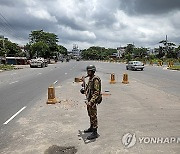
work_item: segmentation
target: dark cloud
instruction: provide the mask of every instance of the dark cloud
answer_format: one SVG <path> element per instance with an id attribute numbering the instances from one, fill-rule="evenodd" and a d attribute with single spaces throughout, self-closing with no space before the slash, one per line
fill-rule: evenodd
<path id="1" fill-rule="evenodd" d="M 82 31 L 86 29 L 82 26 L 84 25 L 81 25 L 78 23 L 77 22 L 74 18 L 70 18 L 66 16 L 60 17 L 57 16 L 56 18 L 58 21 L 58 25 L 62 25 L 66 27 L 69 27 L 76 30 L 82 30 Z"/>
<path id="2" fill-rule="evenodd" d="M 92 45 L 96 45 L 110 47 L 114 47 L 134 42 L 138 46 L 152 46 L 157 45 L 160 40 L 164 39 L 165 35 L 169 35 L 169 40 L 179 44 L 180 32 L 179 28 L 180 24 L 179 20 L 180 16 L 180 0 L 107 0 L 91 0 L 93 1 L 85 0 L 41 0 L 0 0 L 0 12 L 7 20 L 11 26 L 10 31 L 4 22 L 2 17 L 0 15 L 0 35 L 3 35 L 18 42 L 28 43 L 28 36 L 31 31 L 43 29 L 45 31 L 54 33 L 58 35 L 61 43 L 65 44 L 67 48 L 72 48 L 72 44 L 77 42 L 84 47 L 88 47 Z"/>
<path id="3" fill-rule="evenodd" d="M 132 1 L 125 0 L 121 0 L 120 8 L 125 11 L 127 11 L 125 12 L 132 15 L 151 14 L 162 14 L 170 12 L 175 10 L 179 10 L 180 8 L 180 0 L 130 0 Z"/>
<path id="4" fill-rule="evenodd" d="M 12 7 L 16 5 L 16 2 L 11 0 L 1 0 L 0 3 L 1 6 L 8 6 Z"/>

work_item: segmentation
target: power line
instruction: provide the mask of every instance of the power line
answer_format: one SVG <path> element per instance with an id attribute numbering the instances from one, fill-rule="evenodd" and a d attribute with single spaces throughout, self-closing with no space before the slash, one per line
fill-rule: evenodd
<path id="1" fill-rule="evenodd" d="M 4 29 L 0 28 L 6 33 L 7 33 L 13 37 L 20 40 L 24 40 L 19 36 L 18 36 L 16 32 L 13 27 L 12 27 L 8 21 L 3 15 L 0 11 L 0 18 L 4 27 L 2 28 Z"/>

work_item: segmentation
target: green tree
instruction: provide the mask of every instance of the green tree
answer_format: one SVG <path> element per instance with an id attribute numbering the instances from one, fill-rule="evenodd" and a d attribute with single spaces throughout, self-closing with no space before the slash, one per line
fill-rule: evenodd
<path id="1" fill-rule="evenodd" d="M 132 44 L 128 44 L 125 50 L 125 54 L 129 54 L 127 53 L 132 54 L 135 46 Z"/>
<path id="2" fill-rule="evenodd" d="M 41 57 L 48 58 L 48 57 L 50 54 L 49 46 L 45 43 L 40 41 L 41 42 L 33 43 L 31 46 L 31 50 L 32 52 L 31 53 L 33 57 L 36 56 L 37 57 Z"/>
<path id="3" fill-rule="evenodd" d="M 38 30 L 36 31 L 32 31 L 29 35 L 30 43 L 29 41 L 30 48 L 29 53 L 30 57 L 33 57 L 36 53 L 36 56 L 41 56 L 45 58 L 51 58 L 49 57 L 54 56 L 55 53 L 59 52 L 59 48 L 57 44 L 58 40 L 57 34 L 56 36 L 54 33 L 45 32 L 42 30 Z M 41 49 L 39 51 L 35 50 L 37 49 Z"/>
<path id="4" fill-rule="evenodd" d="M 148 49 L 146 48 L 140 47 L 142 48 L 134 48 L 133 52 L 134 56 L 134 58 L 141 58 L 141 59 L 145 57 L 146 55 L 147 57 L 147 53 Z"/>
<path id="5" fill-rule="evenodd" d="M 159 56 L 159 58 L 161 54 L 166 56 L 168 58 L 177 58 L 176 55 L 175 51 L 175 47 L 176 45 L 172 42 L 168 42 L 167 40 L 163 40 L 158 43 L 163 44 L 163 46 L 160 46 L 159 50 L 160 48 L 159 53 L 160 51 Z"/>
<path id="6" fill-rule="evenodd" d="M 56 35 L 53 33 L 45 32 L 42 30 L 38 30 L 36 31 L 32 31 L 30 35 L 29 33 L 30 44 L 36 43 L 38 42 L 42 42 L 46 43 L 50 46 L 56 45 L 57 41 L 58 43 L 58 39 L 57 35 Z"/>
<path id="7" fill-rule="evenodd" d="M 87 49 L 84 49 L 81 54 L 82 58 L 84 59 L 93 60 L 97 60 L 101 59 L 101 60 L 109 58 L 109 56 L 116 52 L 117 54 L 117 50 L 115 49 L 109 48 L 107 49 L 103 47 L 95 46 L 93 46 Z"/>
<path id="8" fill-rule="evenodd" d="M 64 46 L 60 45 L 58 45 L 58 51 L 60 54 L 67 55 L 67 50 Z"/>
<path id="9" fill-rule="evenodd" d="M 8 40 L 4 40 L 4 47 L 3 44 L 2 39 L 0 42 L 0 55 L 3 56 L 6 54 L 6 56 L 20 56 L 22 52 L 22 51 L 19 46 L 15 43 L 12 43 L 12 42 Z"/>

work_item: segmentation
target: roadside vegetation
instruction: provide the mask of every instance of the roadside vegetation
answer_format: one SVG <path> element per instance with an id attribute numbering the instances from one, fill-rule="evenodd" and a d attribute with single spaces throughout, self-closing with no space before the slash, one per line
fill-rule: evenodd
<path id="1" fill-rule="evenodd" d="M 35 31 L 31 31 L 31 33 L 29 35 L 29 42 L 22 48 L 24 48 L 24 52 L 18 45 L 18 44 L 12 42 L 7 39 L 0 39 L 0 57 L 26 57 L 29 59 L 36 57 L 40 57 L 47 58 L 56 57 L 60 54 L 67 55 L 67 49 L 63 46 L 58 44 L 58 39 L 57 35 L 53 33 L 45 32 L 42 30 L 39 30 Z"/>
<path id="2" fill-rule="evenodd" d="M 8 65 L 0 64 L 0 70 L 13 70 L 15 67 L 12 65 Z"/>
<path id="3" fill-rule="evenodd" d="M 162 40 L 159 42 L 159 47 L 157 48 L 152 49 L 144 47 L 137 47 L 133 44 L 128 44 L 125 46 L 118 49 L 111 48 L 107 48 L 98 46 L 94 46 L 90 47 L 87 49 L 81 50 L 81 58 L 85 60 L 104 60 L 122 62 L 127 62 L 131 60 L 136 60 L 141 61 L 145 63 L 150 63 L 157 64 L 161 62 L 167 66 L 169 62 L 173 62 L 174 65 L 180 65 L 180 45 L 176 45 L 175 43 L 167 41 L 167 37 L 166 40 Z M 46 32 L 42 30 L 35 30 L 37 31 L 32 31 L 29 35 L 29 41 L 23 48 L 24 50 L 17 45 L 19 44 L 13 43 L 7 39 L 0 40 L 0 60 L 5 58 L 6 57 L 26 57 L 27 59 L 31 59 L 37 57 L 42 57 L 46 59 L 54 58 L 54 59 L 61 56 L 66 57 L 68 54 L 67 49 L 63 46 L 59 44 L 58 37 L 55 33 Z M 120 50 L 119 54 L 118 56 L 117 50 Z"/>
<path id="4" fill-rule="evenodd" d="M 170 67 L 167 69 L 176 70 L 180 71 L 180 65 L 176 65 L 171 67 Z"/>
<path id="5" fill-rule="evenodd" d="M 172 42 L 168 42 L 167 40 L 163 40 L 159 42 L 159 48 L 150 49 L 150 48 L 141 47 L 137 47 L 133 44 L 126 44 L 128 45 L 120 49 L 121 54 L 119 58 L 117 55 L 117 49 L 113 49 L 109 48 L 110 49 L 106 49 L 103 47 L 96 47 L 94 46 L 87 49 L 84 49 L 81 54 L 82 58 L 88 60 L 105 60 L 121 62 L 127 62 L 132 60 L 136 60 L 141 61 L 145 63 L 150 63 L 157 64 L 160 62 L 161 62 L 166 65 L 168 65 L 169 62 L 173 62 L 176 65 L 180 65 L 180 45 L 178 46 L 177 46 Z"/>

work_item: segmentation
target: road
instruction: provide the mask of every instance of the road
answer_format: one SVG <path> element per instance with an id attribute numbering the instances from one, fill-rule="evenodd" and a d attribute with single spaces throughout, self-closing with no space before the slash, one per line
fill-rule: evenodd
<path id="1" fill-rule="evenodd" d="M 71 61 L 68 63 L 59 63 L 50 65 L 46 68 L 27 68 L 19 70 L 4 72 L 0 73 L 0 136 L 3 141 L 0 145 L 0 153 L 2 148 L 5 154 L 8 146 L 10 151 L 17 146 L 22 145 L 21 151 L 23 151 L 23 147 L 29 146 L 31 148 L 38 151 L 36 145 L 40 144 L 45 144 L 49 145 L 49 140 L 56 141 L 55 144 L 60 144 L 72 142 L 73 144 L 78 143 L 77 140 L 76 132 L 81 126 L 86 127 L 87 117 L 84 116 L 86 111 L 79 106 L 79 107 L 67 110 L 61 107 L 63 103 L 54 107 L 37 104 L 40 100 L 44 100 L 44 97 L 47 97 L 47 87 L 58 80 L 58 85 L 62 85 L 62 87 L 58 88 L 58 96 L 60 91 L 64 91 L 61 94 L 61 99 L 71 97 L 68 99 L 83 100 L 79 96 L 79 91 L 75 92 L 81 87 L 72 84 L 73 77 L 78 77 L 86 73 L 85 69 L 88 64 L 94 64 L 97 68 L 97 74 L 101 77 L 103 85 L 103 90 L 109 90 L 113 95 L 109 99 L 105 98 L 102 107 L 101 105 L 99 110 L 100 122 L 100 132 L 102 135 L 96 144 L 104 148 L 96 150 L 101 150 L 106 149 L 107 154 L 110 147 L 104 146 L 109 140 L 113 142 L 108 145 L 115 148 L 111 150 L 117 150 L 117 147 L 121 146 L 120 142 L 120 138 L 125 132 L 134 131 L 139 135 L 155 135 L 159 136 L 170 135 L 178 135 L 179 121 L 179 105 L 178 100 L 180 100 L 180 72 L 168 70 L 162 67 L 150 66 L 146 66 L 144 71 L 127 71 L 125 68 L 125 64 L 119 63 L 93 62 L 75 61 Z M 168 145 L 165 147 L 161 147 L 160 149 L 156 146 L 155 148 L 162 151 L 169 153 L 177 152 L 178 150 L 176 145 Z M 125 86 L 120 83 L 122 81 L 123 73 L 128 73 L 130 85 Z M 115 76 L 118 83 L 110 86 L 108 83 L 111 73 L 115 73 Z M 132 153 L 139 153 L 135 151 L 140 149 L 142 153 L 145 153 L 149 146 L 139 147 L 138 144 Z M 15 118 L 6 123 L 8 119 L 9 119 L 19 111 L 21 111 Z M 79 147 L 80 151 L 86 150 L 83 144 L 82 147 Z M 104 134 L 109 134 L 108 139 Z M 72 139 L 70 140 L 66 140 L 67 137 Z M 64 130 L 65 133 L 59 133 Z M 109 130 L 113 128 L 113 132 Z M 38 150 L 44 150 L 44 146 L 43 148 Z M 50 130 L 57 130 L 55 132 Z M 58 132 L 58 139 L 56 132 Z M 40 102 L 44 104 L 46 102 Z M 59 137 L 61 136 L 63 140 Z M 30 141 L 33 143 L 28 143 Z"/>
<path id="2" fill-rule="evenodd" d="M 84 71 L 87 64 L 92 62 L 80 62 L 72 61 L 68 63 L 58 63 L 54 65 L 50 65 L 46 68 L 28 68 L 20 70 L 9 71 L 0 73 L 0 127 L 13 115 L 22 108 L 26 106 L 30 106 L 47 93 L 47 89 L 53 82 L 57 81 L 61 83 L 69 78 L 74 77 L 80 74 Z M 144 71 L 129 71 L 125 70 L 125 64 L 109 63 L 105 63 L 93 62 L 94 65 L 96 65 L 98 71 L 106 74 L 115 73 L 116 80 L 122 81 L 123 73 L 128 73 L 130 82 L 131 82 L 131 78 L 132 79 L 150 86 L 156 87 L 156 88 L 168 93 L 172 94 L 179 97 L 180 89 L 180 72 L 163 69 L 162 67 L 157 67 L 147 66 Z"/>
<path id="3" fill-rule="evenodd" d="M 46 68 L 26 68 L 21 70 L 9 71 L 1 73 L 0 74 L 0 126 L 1 126 L 12 116 L 21 109 L 26 106 L 30 107 L 32 105 L 39 99 L 44 95 L 46 95 L 48 87 L 56 81 L 60 83 L 69 78 L 70 77 L 78 75 L 83 67 L 80 63 L 72 62 L 68 63 L 59 63 L 55 65 L 50 65 Z"/>
<path id="4" fill-rule="evenodd" d="M 127 73 L 130 81 L 133 80 L 143 83 L 147 85 L 152 86 L 156 88 L 166 92 L 172 94 L 176 96 L 179 96 L 180 88 L 180 71 L 177 71 L 167 70 L 166 67 L 146 66 L 144 71 L 136 71 L 126 70 L 125 68 L 126 64 L 107 63 L 103 63 L 103 65 L 98 63 L 94 63 L 99 67 L 99 71 L 104 72 L 102 73 L 107 73 L 109 74 L 114 72 L 116 76 L 117 76 L 119 81 L 123 81 L 122 80 L 123 73 Z"/>

